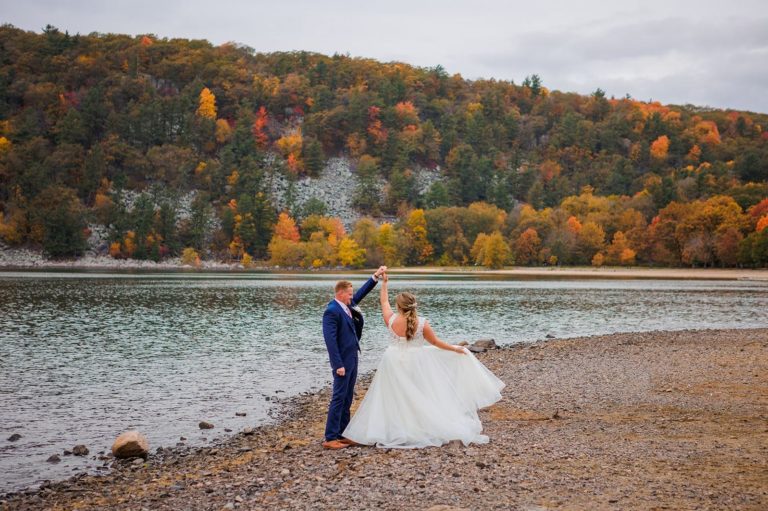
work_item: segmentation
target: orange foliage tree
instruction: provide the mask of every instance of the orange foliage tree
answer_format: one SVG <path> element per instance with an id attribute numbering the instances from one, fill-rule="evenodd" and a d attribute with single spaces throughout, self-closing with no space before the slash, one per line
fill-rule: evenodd
<path id="1" fill-rule="evenodd" d="M 204 118 L 215 120 L 217 115 L 216 99 L 214 94 L 206 87 L 200 92 L 199 99 L 199 105 L 197 111 L 197 115 Z"/>
<path id="2" fill-rule="evenodd" d="M 650 147 L 650 151 L 651 157 L 660 162 L 667 160 L 670 142 L 669 138 L 665 135 L 661 135 L 652 143 Z"/>

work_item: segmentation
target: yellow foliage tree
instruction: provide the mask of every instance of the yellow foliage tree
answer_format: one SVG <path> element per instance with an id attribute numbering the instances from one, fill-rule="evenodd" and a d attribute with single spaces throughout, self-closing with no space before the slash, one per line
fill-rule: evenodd
<path id="1" fill-rule="evenodd" d="M 423 209 L 414 209 L 407 217 L 402 231 L 403 237 L 401 241 L 403 242 L 402 248 L 407 258 L 406 262 L 420 264 L 426 262 L 432 254 L 434 250 L 427 238 L 427 227 L 425 215 Z"/>
<path id="2" fill-rule="evenodd" d="M 511 252 L 507 243 L 500 232 L 497 231 L 487 237 L 482 264 L 487 267 L 494 269 L 502 268 L 503 266 L 509 262 Z"/>
<path id="3" fill-rule="evenodd" d="M 331 240 L 336 240 L 336 236 L 332 234 L 326 238 L 324 233 L 320 231 L 316 231 L 311 234 L 309 240 L 304 244 L 305 252 L 303 258 L 302 265 L 306 267 L 309 266 L 315 267 L 324 266 L 332 266 L 336 264 L 337 258 L 337 253 L 336 249 L 331 242 Z"/>
<path id="4" fill-rule="evenodd" d="M 3 154 L 9 151 L 12 145 L 11 141 L 9 141 L 6 137 L 2 136 L 0 136 L 0 154 Z"/>
<path id="5" fill-rule="evenodd" d="M 400 261 L 396 242 L 396 234 L 393 225 L 389 223 L 383 223 L 378 229 L 377 243 L 380 248 L 383 258 L 384 264 L 391 266 L 397 265 Z"/>
<path id="6" fill-rule="evenodd" d="M 216 141 L 220 144 L 224 144 L 231 138 L 232 134 L 232 129 L 229 124 L 225 119 L 218 119 L 216 122 L 216 126 L 215 133 Z"/>
<path id="7" fill-rule="evenodd" d="M 301 168 L 301 158 L 300 160 L 303 144 L 303 140 L 301 130 L 295 130 L 295 131 L 287 134 L 278 139 L 275 143 L 275 147 L 287 161 L 291 162 L 292 170 L 297 170 Z"/>
<path id="8" fill-rule="evenodd" d="M 268 251 L 270 255 L 270 262 L 274 265 L 286 267 L 296 267 L 300 265 L 305 253 L 304 248 L 302 243 L 285 239 L 274 234 L 268 246 Z"/>
<path id="9" fill-rule="evenodd" d="M 361 267 L 365 261 L 366 250 L 360 247 L 354 239 L 350 237 L 345 237 L 340 242 L 338 248 L 338 259 L 341 265 L 352 267 Z"/>
<path id="10" fill-rule="evenodd" d="M 197 111 L 197 115 L 201 117 L 214 120 L 216 119 L 217 111 L 214 94 L 206 87 L 201 92 L 199 96 L 199 105 Z"/>
<path id="11" fill-rule="evenodd" d="M 201 263 L 200 257 L 195 249 L 191 247 L 186 247 L 182 252 L 181 259 L 182 265 L 188 265 L 196 267 L 199 267 Z"/>
<path id="12" fill-rule="evenodd" d="M 476 265 L 482 265 L 485 258 L 485 253 L 488 237 L 488 235 L 484 233 L 480 233 L 476 238 L 471 250 L 470 254 Z"/>

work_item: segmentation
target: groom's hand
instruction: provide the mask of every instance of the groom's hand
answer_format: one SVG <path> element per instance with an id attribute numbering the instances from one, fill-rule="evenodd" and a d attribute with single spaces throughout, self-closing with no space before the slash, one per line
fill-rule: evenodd
<path id="1" fill-rule="evenodd" d="M 344 377 L 345 375 L 345 368 L 343 367 L 341 367 L 336 370 L 336 374 L 341 377 Z"/>
<path id="2" fill-rule="evenodd" d="M 387 266 L 380 266 L 376 272 L 375 271 L 374 275 L 377 279 L 381 277 L 386 271 L 387 270 Z"/>

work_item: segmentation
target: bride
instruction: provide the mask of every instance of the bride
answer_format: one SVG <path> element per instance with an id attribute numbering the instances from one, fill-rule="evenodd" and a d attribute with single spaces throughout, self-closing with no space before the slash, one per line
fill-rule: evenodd
<path id="1" fill-rule="evenodd" d="M 389 304 L 387 275 L 383 273 L 380 297 L 383 318 L 390 335 L 390 343 L 384 353 L 368 390 L 356 413 L 343 433 L 344 437 L 358 444 L 392 448 L 416 448 L 442 445 L 457 439 L 465 445 L 472 443 L 487 443 L 490 439 L 482 433 L 482 425 L 476 411 L 499 401 L 504 384 L 465 348 L 448 344 L 438 338 L 427 320 L 418 316 L 416 298 L 410 293 L 401 293 L 396 297 L 397 313 L 393 312 Z"/>

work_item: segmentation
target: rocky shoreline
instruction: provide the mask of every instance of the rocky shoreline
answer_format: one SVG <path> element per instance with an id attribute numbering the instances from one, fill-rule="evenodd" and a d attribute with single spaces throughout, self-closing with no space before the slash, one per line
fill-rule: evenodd
<path id="1" fill-rule="evenodd" d="M 504 347 L 476 355 L 507 384 L 501 401 L 480 414 L 492 443 L 482 446 L 454 444 L 425 450 L 395 450 L 355 447 L 331 453 L 320 446 L 329 389 L 294 397 L 283 408 L 277 423 L 242 432 L 215 446 L 155 450 L 147 460 L 114 461 L 112 471 L 102 476 L 84 475 L 29 491 L 0 496 L 0 509 L 201 509 L 519 509 L 523 510 L 570 509 L 766 509 L 768 505 L 768 329 L 634 333 L 541 342 Z M 370 375 L 359 384 L 357 403 L 367 387 Z"/>

